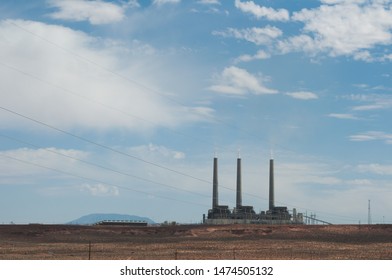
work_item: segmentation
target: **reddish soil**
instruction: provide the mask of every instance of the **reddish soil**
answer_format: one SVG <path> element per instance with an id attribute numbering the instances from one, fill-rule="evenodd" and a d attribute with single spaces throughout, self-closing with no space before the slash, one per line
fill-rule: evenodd
<path id="1" fill-rule="evenodd" d="M 300 225 L 227 225 L 221 226 L 191 225 L 134 227 L 124 226 L 82 226 L 60 225 L 0 225 L 0 259 L 36 259 L 40 260 L 51 259 L 59 260 L 82 259 L 102 259 L 106 260 L 119 259 L 218 259 L 298 259 L 302 260 L 315 259 L 329 260 L 340 259 L 349 259 L 353 260 L 366 259 L 392 259 L 392 225 L 330 225 L 326 226 L 314 225 L 310 226 Z"/>

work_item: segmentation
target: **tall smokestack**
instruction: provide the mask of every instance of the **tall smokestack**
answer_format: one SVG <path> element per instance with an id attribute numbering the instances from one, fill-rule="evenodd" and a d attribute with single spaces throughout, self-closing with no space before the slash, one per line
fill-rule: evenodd
<path id="1" fill-rule="evenodd" d="M 242 204 L 242 192 L 241 175 L 241 159 L 238 155 L 237 162 L 237 183 L 236 200 L 236 207 L 237 209 L 241 208 Z"/>
<path id="2" fill-rule="evenodd" d="M 270 170 L 269 179 L 269 210 L 273 210 L 274 206 L 275 208 L 274 201 L 274 165 L 272 157 L 270 160 L 269 172 Z"/>
<path id="3" fill-rule="evenodd" d="M 212 207 L 213 209 L 217 207 L 218 205 L 218 160 L 216 156 L 214 157 L 213 170 L 213 190 Z"/>

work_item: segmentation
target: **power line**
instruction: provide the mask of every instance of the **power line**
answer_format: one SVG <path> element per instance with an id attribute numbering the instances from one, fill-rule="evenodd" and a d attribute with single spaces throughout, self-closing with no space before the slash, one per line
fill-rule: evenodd
<path id="1" fill-rule="evenodd" d="M 151 93 L 161 96 L 177 104 L 182 106 L 186 106 L 186 105 L 175 99 L 158 91 L 139 82 L 110 69 L 99 64 L 94 61 L 79 54 L 58 44 L 23 27 L 17 24 L 13 20 L 9 23 L 11 24 L 35 37 L 36 37 L 53 46 L 60 49 L 65 52 L 75 57 L 80 60 L 88 63 L 92 65 L 113 75 L 125 80 L 138 86 L 139 87 L 144 89 Z"/>
<path id="2" fill-rule="evenodd" d="M 13 21 L 11 21 L 10 24 L 23 31 L 69 54 L 75 57 L 82 62 L 86 62 L 93 65 L 98 68 L 118 77 L 136 85 L 150 92 L 168 99 L 173 102 L 182 106 L 186 107 L 186 105 L 181 102 L 139 82 L 110 69 L 101 65 L 90 59 L 83 56 L 48 39 L 33 32 L 28 29 L 21 26 Z M 112 110 L 119 112 L 130 117 L 136 118 L 143 121 L 156 125 L 157 124 L 153 122 L 111 106 L 79 94 L 50 82 L 44 80 L 31 74 L 21 70 L 13 66 L 8 65 L 0 62 L 3 66 L 7 67 L 24 75 L 39 81 L 46 84 L 62 90 L 68 93 L 78 97 L 100 105 Z M 235 125 L 226 122 L 217 118 L 213 118 L 212 121 L 222 124 L 226 126 L 231 129 L 235 129 L 237 131 L 241 131 L 246 134 L 261 140 L 259 136 L 244 129 Z M 196 140 L 211 144 L 210 142 L 203 139 L 185 134 L 165 127 L 165 128 L 170 130 L 174 133 L 184 136 L 192 138 Z M 200 178 L 196 179 L 200 181 Z M 210 184 L 212 182 L 207 182 Z M 184 174 L 178 173 L 182 175 Z"/>
<path id="3" fill-rule="evenodd" d="M 0 105 L 0 109 L 31 121 L 54 130 L 75 138 L 88 143 L 121 155 L 135 159 L 143 162 L 163 169 L 198 181 L 212 185 L 212 182 L 210 181 L 187 174 L 159 164 L 149 161 L 143 159 L 130 154 L 126 153 L 96 142 L 86 138 L 64 130 L 56 127 L 35 119 L 19 113 L 1 106 Z M 261 198 L 266 200 L 266 198 L 257 195 L 244 192 L 244 194 L 249 196 Z M 235 192 L 235 189 L 220 185 L 220 188 L 226 189 Z"/>
<path id="4" fill-rule="evenodd" d="M 0 152 L 0 156 L 4 158 L 10 159 L 16 161 L 26 164 L 38 167 L 59 173 L 69 176 L 78 178 L 98 183 L 126 190 L 154 196 L 169 200 L 180 202 L 184 203 L 197 205 L 206 207 L 208 205 L 193 202 L 176 199 L 172 197 L 168 197 L 149 192 L 139 190 L 127 187 L 122 186 L 117 184 L 114 184 L 91 178 L 75 174 L 61 170 L 50 167 L 35 163 L 24 160 L 7 155 L 1 154 Z"/>
<path id="5" fill-rule="evenodd" d="M 137 157 L 117 150 L 101 144 L 97 143 L 93 141 L 58 128 L 24 115 L 16 112 L 12 110 L 0 106 L 0 109 L 16 115 L 34 122 L 49 128 L 65 134 L 76 138 L 91 144 L 97 145 L 97 146 L 122 155 L 140 160 L 144 162 L 164 169 L 168 171 L 171 171 L 184 176 L 201 181 L 202 182 L 207 183 L 211 185 L 212 183 L 206 180 L 189 175 L 175 170 L 167 167 L 162 166 L 152 162 L 146 161 Z M 269 200 L 261 196 L 249 193 L 244 192 L 244 195 L 248 195 L 254 197 L 265 200 Z M 351 218 L 340 215 L 332 214 L 333 213 L 322 212 L 318 211 L 318 213 L 323 213 L 339 217 L 349 218 L 351 220 L 356 220 Z M 218 187 L 233 191 L 237 190 L 230 188 L 221 185 Z M 305 209 L 310 210 L 305 207 L 297 207 L 299 209 Z M 281 203 L 290 206 L 288 203 L 280 202 Z M 317 210 L 311 210 L 315 212 Z M 140 180 L 145 180 L 144 178 Z M 296 206 L 292 205 L 291 206 L 295 207 Z M 101 166 L 97 165 L 98 166 L 102 168 Z M 115 171 L 118 173 L 120 172 Z M 132 176 L 134 175 L 129 175 Z M 174 186 L 169 186 L 172 187 Z"/>
<path id="6" fill-rule="evenodd" d="M 79 60 L 86 62 L 100 69 L 120 78 L 148 91 L 149 92 L 162 97 L 176 104 L 184 107 L 188 107 L 187 105 L 172 97 L 168 95 L 154 89 L 146 85 L 110 69 L 99 64 L 94 61 L 79 54 L 52 41 L 29 30 L 19 25 L 14 22 L 9 23 L 13 25 L 23 31 L 65 52 L 75 57 Z M 229 128 L 237 130 L 235 131 L 240 131 L 246 134 L 259 140 L 264 140 L 257 135 L 241 127 L 224 121 L 215 117 L 211 121 L 217 122 L 228 127 Z"/>
<path id="7" fill-rule="evenodd" d="M 91 98 L 85 96 L 76 92 L 63 87 L 43 79 L 32 74 L 10 65 L 0 61 L 0 65 L 27 77 L 31 79 L 35 80 L 44 84 L 60 90 L 75 97 L 82 99 L 89 102 L 97 104 L 105 108 L 122 114 L 128 117 L 134 118 L 157 126 L 159 125 L 157 123 L 124 111 L 115 107 L 108 105 L 104 103 Z M 212 145 L 209 141 L 201 138 L 192 136 L 175 130 L 167 127 L 163 127 L 171 132 L 181 136 L 189 138 L 199 142 L 203 142 Z M 234 151 L 226 148 L 224 150 Z M 232 190 L 230 187 L 226 189 Z M 225 188 L 224 186 L 221 187 Z"/>
<path id="8" fill-rule="evenodd" d="M 184 103 L 172 97 L 146 85 L 142 83 L 130 78 L 99 64 L 92 60 L 58 44 L 46 38 L 35 33 L 28 29 L 21 26 L 14 21 L 10 21 L 9 23 L 21 30 L 61 50 L 66 53 L 75 57 L 82 62 L 86 62 L 104 71 L 109 73 L 148 91 L 149 92 L 167 99 L 176 104 L 184 107 L 188 107 Z M 210 118 L 211 121 L 219 123 L 231 129 L 242 132 L 247 135 L 259 140 L 266 140 L 261 138 L 257 135 L 250 131 L 245 129 L 244 128 L 214 117 L 215 118 Z M 166 128 L 178 134 L 183 136 L 190 137 L 199 141 L 200 140 L 206 143 L 211 144 L 205 140 L 176 131 Z M 152 123 L 154 122 L 144 119 L 140 117 L 123 112 L 127 115 Z M 291 150 L 286 148 L 281 145 L 274 144 L 274 146 L 279 146 L 285 150 L 289 151 Z M 111 106 L 101 103 L 101 105 L 106 106 L 110 109 Z M 119 109 L 112 107 L 112 109 L 122 112 Z M 99 104 L 101 102 L 93 101 Z"/>
<path id="9" fill-rule="evenodd" d="M 137 160 L 168 171 L 202 182 L 207 184 L 212 185 L 212 182 L 207 180 L 190 175 L 173 169 L 150 161 L 145 160 L 136 156 L 129 154 L 107 146 L 86 138 L 64 130 L 48 124 L 30 117 L 14 111 L 4 107 L 0 106 L 0 109 L 28 120 L 36 123 L 64 134 L 75 138 L 90 144 L 92 144 L 115 153 Z M 235 189 L 220 185 L 220 187 L 231 191 L 236 191 Z M 246 195 L 257 196 L 257 195 L 247 193 L 243 193 Z"/>
<path id="10" fill-rule="evenodd" d="M 211 143 L 204 139 L 186 134 L 175 130 L 169 127 L 162 126 L 156 122 L 147 119 L 128 112 L 129 111 L 124 111 L 118 108 L 96 100 L 88 97 L 79 93 L 43 79 L 37 76 L 5 63 L 0 61 L 0 65 L 7 68 L 12 70 L 20 74 L 47 85 L 60 90 L 75 97 L 79 98 L 92 103 L 96 104 L 112 111 L 120 113 L 125 116 L 142 121 L 155 126 L 164 128 L 175 134 L 209 144 L 211 145 Z"/>
<path id="11" fill-rule="evenodd" d="M 127 153 L 118 150 L 96 142 L 86 138 L 64 130 L 56 127 L 35 119 L 19 113 L 1 106 L 0 105 L 0 109 L 8 112 L 36 123 L 67 135 L 88 143 L 95 145 L 99 147 L 124 156 L 129 157 L 162 169 L 196 180 L 207 184 L 212 185 L 212 182 L 210 181 L 187 174 L 159 164 L 149 161 L 143 159 Z M 220 185 L 220 187 L 234 192 L 237 190 L 227 187 Z M 244 193 L 246 195 L 257 196 L 252 194 Z"/>
<path id="12" fill-rule="evenodd" d="M 201 196 L 205 197 L 209 197 L 208 196 L 203 194 L 183 189 L 167 184 L 155 181 L 121 171 L 95 163 L 91 162 L 78 158 L 59 152 L 46 148 L 41 147 L 31 143 L 21 140 L 17 139 L 13 137 L 2 134 L 0 134 L 1 137 L 5 138 L 34 147 L 40 149 L 44 150 L 51 153 L 64 157 L 77 161 L 78 161 L 91 166 L 97 167 L 104 170 L 112 172 L 129 177 L 144 181 L 146 182 L 155 184 L 163 186 L 169 188 Z"/>
<path id="13" fill-rule="evenodd" d="M 173 98 L 147 86 L 139 82 L 129 78 L 103 66 L 66 48 L 47 39 L 11 21 L 10 23 L 16 27 L 48 43 L 77 58 L 82 61 L 92 64 L 98 68 L 118 77 L 134 84 L 141 88 L 143 88 L 149 92 L 155 94 L 159 95 L 173 102 L 182 106 L 186 106 L 181 102 Z M 132 155 L 127 154 L 128 157 L 132 157 L 160 168 L 166 169 L 168 171 L 174 172 L 180 175 L 195 179 L 206 183 L 211 184 L 211 182 L 206 180 L 195 177 L 191 175 L 180 172 L 167 167 L 138 158 Z M 213 120 L 235 130 L 240 131 L 248 135 L 256 138 L 261 139 L 259 136 L 253 133 L 242 128 L 226 122 L 222 120 L 216 118 Z M 85 141 L 98 146 L 105 147 L 104 145 L 95 142 L 87 139 L 83 137 L 77 136 L 80 140 Z M 109 108 L 113 109 L 117 111 L 117 109 L 106 104 L 101 103 L 91 99 L 85 98 L 88 100 Z M 135 116 L 128 114 L 127 115 L 146 121 L 145 119 Z M 106 146 L 106 150 L 108 148 L 113 151 L 123 153 L 119 151 Z M 233 189 L 220 186 L 220 187 L 228 189 L 233 191 Z M 48 82 L 44 82 L 54 86 L 57 86 L 53 84 Z M 74 137 L 71 133 L 65 133 Z M 63 132 L 65 132 L 58 129 L 55 130 Z M 46 125 L 47 127 L 51 127 L 50 125 Z M 24 71 L 20 71 L 21 73 Z M 39 121 L 35 121 L 39 123 Z"/>
<path id="14" fill-rule="evenodd" d="M 122 175 L 134 178 L 151 183 L 182 191 L 187 192 L 192 194 L 207 197 L 211 197 L 206 195 L 205 195 L 187 190 L 182 189 L 174 186 L 158 182 L 151 180 L 145 178 L 120 171 L 107 167 L 94 163 L 84 160 L 68 155 L 46 148 L 41 147 L 31 143 L 9 136 L 2 134 L 0 134 L 1 137 L 5 138 L 37 148 L 42 149 L 51 153 L 74 160 L 81 162 L 85 164 L 100 168 L 109 171 Z M 307 210 L 315 212 L 327 214 L 328 215 L 346 219 L 351 221 L 356 219 L 340 215 L 333 214 L 310 209 Z M 246 193 L 247 195 L 251 195 L 258 198 L 264 199 L 265 198 L 252 194 Z M 295 206 L 282 202 L 276 201 L 285 205 L 296 207 Z M 40 167 L 44 167 L 36 164 L 30 162 L 30 164 L 39 166 Z M 43 168 L 50 169 L 54 169 L 45 167 Z M 8 157 L 5 154 L 4 157 Z M 68 175 L 71 173 L 65 173 Z M 86 177 L 81 177 L 84 179 Z"/>
<path id="15" fill-rule="evenodd" d="M 99 147 L 112 152 L 128 157 L 159 168 L 175 173 L 179 175 L 193 179 L 205 183 L 211 184 L 213 183 L 204 179 L 193 176 L 173 169 L 141 158 L 134 155 L 129 154 L 99 143 L 81 136 L 75 134 L 56 127 L 35 119 L 14 111 L 1 106 L 0 105 L 0 109 L 28 120 L 36 123 L 46 127 L 62 133 L 80 140 L 85 142 Z"/>
<path id="16" fill-rule="evenodd" d="M 64 130 L 48 124 L 27 116 L 1 106 L 0 105 L 0 109 L 16 115 L 18 116 L 39 124 L 67 135 L 83 141 L 97 146 L 104 149 L 114 152 L 123 156 L 126 156 L 163 169 L 169 171 L 197 180 L 210 185 L 212 184 L 212 182 L 178 171 L 171 168 L 160 165 L 140 158 L 123 152 L 101 144 L 86 138 Z M 244 192 L 244 194 L 254 197 L 260 198 L 266 200 L 266 198 L 253 194 Z M 237 191 L 234 189 L 221 185 L 218 187 L 232 191 Z M 103 167 L 98 165 L 92 164 L 98 167 L 102 168 Z M 145 180 L 140 178 L 138 179 Z"/>

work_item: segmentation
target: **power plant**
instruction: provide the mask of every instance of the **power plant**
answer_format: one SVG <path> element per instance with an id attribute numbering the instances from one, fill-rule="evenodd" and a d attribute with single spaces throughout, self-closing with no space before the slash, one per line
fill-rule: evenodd
<path id="1" fill-rule="evenodd" d="M 256 213 L 253 206 L 246 206 L 242 205 L 242 188 L 241 159 L 238 155 L 237 162 L 236 198 L 236 207 L 231 211 L 227 205 L 219 205 L 218 194 L 218 159 L 215 155 L 213 163 L 213 185 L 212 208 L 208 210 L 207 218 L 203 214 L 203 223 L 208 224 L 242 224 L 246 223 L 263 224 L 304 224 L 303 217 L 304 217 L 302 213 L 298 213 L 294 208 L 291 215 L 286 207 L 282 206 L 275 206 L 274 185 L 274 160 L 271 158 L 269 162 L 269 209 L 265 211 L 261 211 L 260 213 Z"/>

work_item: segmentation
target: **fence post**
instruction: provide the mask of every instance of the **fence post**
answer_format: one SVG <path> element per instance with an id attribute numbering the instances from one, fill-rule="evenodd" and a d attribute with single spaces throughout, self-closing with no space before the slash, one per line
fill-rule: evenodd
<path id="1" fill-rule="evenodd" d="M 89 241 L 89 249 L 88 260 L 91 260 L 91 241 Z"/>

